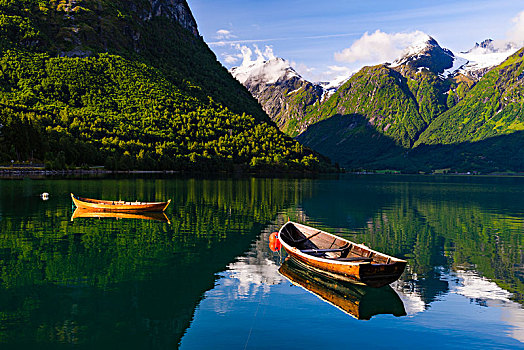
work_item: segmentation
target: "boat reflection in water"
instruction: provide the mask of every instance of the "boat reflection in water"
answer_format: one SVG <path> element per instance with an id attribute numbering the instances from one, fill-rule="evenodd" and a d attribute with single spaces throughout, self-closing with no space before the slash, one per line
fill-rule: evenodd
<path id="1" fill-rule="evenodd" d="M 126 219 L 137 219 L 150 220 L 164 222 L 171 224 L 168 218 L 164 212 L 146 212 L 140 213 L 136 212 L 132 213 L 118 212 L 110 212 L 104 211 L 88 210 L 80 208 L 76 208 L 72 215 L 71 220 L 72 221 L 79 218 L 105 218 Z"/>
<path id="2" fill-rule="evenodd" d="M 379 314 L 391 314 L 395 316 L 405 316 L 406 312 L 403 303 L 397 293 L 388 285 L 379 288 L 375 288 L 353 284 L 349 282 L 343 282 L 330 279 L 316 273 L 312 271 L 301 267 L 292 259 L 289 258 L 284 261 L 278 271 L 292 283 L 301 287 L 312 293 L 321 299 L 335 306 L 341 310 L 359 320 L 368 320 L 372 317 Z"/>

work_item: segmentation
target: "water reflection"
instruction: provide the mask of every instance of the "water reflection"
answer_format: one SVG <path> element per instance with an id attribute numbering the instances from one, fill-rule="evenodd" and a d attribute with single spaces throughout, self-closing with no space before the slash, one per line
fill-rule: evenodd
<path id="1" fill-rule="evenodd" d="M 301 287 L 317 296 L 322 300 L 331 304 L 353 317 L 360 320 L 368 320 L 372 317 L 379 314 L 391 314 L 395 316 L 405 316 L 406 314 L 402 301 L 397 294 L 390 286 L 386 286 L 379 288 L 374 288 L 331 280 L 313 272 L 302 268 L 295 263 L 290 259 L 286 259 L 278 271 L 292 283 Z"/>
<path id="2" fill-rule="evenodd" d="M 21 349 L 41 348 L 52 344 L 67 343 L 83 346 L 90 344 L 98 348 L 162 348 L 175 347 L 189 325 L 194 311 L 205 292 L 212 289 L 219 273 L 247 250 L 265 222 L 272 220 L 280 211 L 301 200 L 290 180 L 285 182 L 271 179 L 213 180 L 110 180 L 90 181 L 24 181 L 0 182 L 0 344 L 11 344 Z M 174 198 L 174 205 L 167 210 L 172 223 L 153 220 L 101 220 L 88 218 L 71 221 L 71 204 L 69 192 L 88 193 L 94 197 L 138 197 L 153 200 Z M 48 201 L 43 202 L 33 193 L 41 193 L 43 187 L 53 194 Z M 276 267 L 272 272 L 278 276 Z"/>
<path id="3" fill-rule="evenodd" d="M 113 218 L 118 220 L 121 219 L 129 219 L 150 220 L 162 222 L 170 223 L 169 219 L 164 212 L 153 212 L 135 213 L 113 212 L 98 211 L 82 209 L 83 208 L 76 208 L 73 213 L 71 217 L 71 221 L 81 218 L 96 218 L 100 219 Z"/>
<path id="4" fill-rule="evenodd" d="M 65 343 L 86 347 L 111 348 L 176 348 L 190 327 L 206 329 L 195 338 L 196 348 L 202 348 L 202 339 L 209 338 L 209 348 L 221 342 L 228 348 L 232 315 L 238 310 L 236 328 L 243 336 L 236 345 L 245 347 L 248 332 L 261 348 L 268 348 L 267 331 L 284 320 L 314 322 L 326 336 L 315 343 L 305 331 L 302 337 L 321 347 L 335 347 L 336 337 L 330 323 L 332 316 L 348 332 L 366 332 L 372 322 L 374 329 L 400 331 L 394 341 L 400 347 L 412 334 L 441 335 L 435 329 L 467 344 L 477 341 L 495 347 L 501 343 L 508 349 L 524 340 L 524 255 L 524 180 L 501 180 L 474 182 L 430 182 L 410 178 L 348 177 L 340 180 L 255 179 L 219 180 L 175 179 L 40 180 L 0 181 L 0 346 L 33 349 Z M 409 264 L 400 280 L 392 285 L 408 317 L 390 317 L 400 312 L 390 310 L 388 315 L 358 309 L 359 317 L 370 316 L 370 322 L 359 322 L 314 297 L 301 288 L 291 287 L 279 273 L 280 256 L 269 251 L 267 237 L 289 218 L 324 229 L 391 255 L 407 259 Z M 107 220 L 87 218 L 71 221 L 70 192 L 88 193 L 93 197 L 138 197 L 150 200 L 175 199 L 167 212 L 170 222 L 152 220 Z M 52 194 L 47 202 L 37 196 L 45 190 Z M 211 315 L 201 316 L 208 304 Z M 365 303 L 365 296 L 358 301 L 358 308 Z M 312 310 L 326 312 L 326 316 L 315 314 Z"/>
<path id="5" fill-rule="evenodd" d="M 501 288 L 495 283 L 490 281 L 486 278 L 478 275 L 476 271 L 458 270 L 446 276 L 450 284 L 450 292 L 459 295 L 464 296 L 472 302 L 484 307 L 493 307 L 500 308 L 501 313 L 500 318 L 512 326 L 507 331 L 508 335 L 524 343 L 524 311 L 521 305 L 511 300 L 513 294 Z"/>

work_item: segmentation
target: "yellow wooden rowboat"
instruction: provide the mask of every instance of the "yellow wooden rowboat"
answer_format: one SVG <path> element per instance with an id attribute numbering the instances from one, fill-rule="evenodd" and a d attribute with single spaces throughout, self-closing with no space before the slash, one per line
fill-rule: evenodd
<path id="1" fill-rule="evenodd" d="M 165 211 L 171 201 L 163 202 L 140 202 L 136 201 L 134 202 L 105 200 L 92 199 L 79 197 L 71 193 L 71 197 L 76 207 L 79 208 L 91 210 L 118 212 L 160 212 Z"/>

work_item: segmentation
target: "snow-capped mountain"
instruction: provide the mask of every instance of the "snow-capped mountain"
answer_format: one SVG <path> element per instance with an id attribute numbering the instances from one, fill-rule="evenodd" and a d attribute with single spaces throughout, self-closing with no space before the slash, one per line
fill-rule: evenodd
<path id="1" fill-rule="evenodd" d="M 274 57 L 267 59 L 260 56 L 254 61 L 246 60 L 241 66 L 232 68 L 230 72 L 238 81 L 244 85 L 259 102 L 265 111 L 280 129 L 292 135 L 297 134 L 307 126 L 301 126 L 302 120 L 306 113 L 306 109 L 310 106 L 320 102 L 335 90 L 333 86 L 313 83 L 306 80 L 297 73 L 285 59 Z"/>
<path id="2" fill-rule="evenodd" d="M 436 74 L 446 75 L 448 70 L 454 66 L 455 57 L 453 53 L 449 50 L 441 47 L 435 39 L 428 35 L 421 35 L 418 39 L 405 49 L 401 57 L 397 59 L 391 64 L 389 66 L 398 70 L 404 70 L 401 68 L 408 68 L 420 70 L 423 69 L 427 69 Z"/>
<path id="3" fill-rule="evenodd" d="M 508 42 L 496 42 L 490 39 L 485 40 L 480 43 L 476 43 L 474 47 L 467 51 L 456 54 L 449 50 L 440 46 L 435 39 L 427 35 L 421 37 L 418 41 L 411 44 L 404 52 L 401 57 L 395 60 L 389 67 L 402 71 L 402 67 L 409 67 L 419 69 L 428 69 L 437 74 L 443 79 L 459 74 L 463 74 L 475 80 L 479 79 L 491 68 L 501 63 L 520 48 L 516 44 Z"/>

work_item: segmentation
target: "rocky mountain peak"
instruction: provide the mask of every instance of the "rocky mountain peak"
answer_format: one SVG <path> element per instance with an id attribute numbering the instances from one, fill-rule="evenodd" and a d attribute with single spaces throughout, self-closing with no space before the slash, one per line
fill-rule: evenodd
<path id="1" fill-rule="evenodd" d="M 491 39 L 487 39 L 483 41 L 480 44 L 476 43 L 476 47 L 487 48 L 492 48 L 493 46 L 493 40 Z"/>
<path id="2" fill-rule="evenodd" d="M 401 57 L 394 61 L 390 66 L 392 68 L 397 68 L 402 71 L 406 67 L 419 70 L 425 68 L 436 74 L 443 74 L 445 71 L 453 66 L 454 58 L 454 54 L 449 50 L 441 47 L 435 39 L 426 34 L 421 36 L 407 48 L 404 51 Z"/>
<path id="3" fill-rule="evenodd" d="M 467 51 L 460 53 L 465 54 L 475 53 L 479 54 L 500 53 L 511 51 L 512 52 L 518 51 L 519 47 L 520 46 L 515 43 L 507 41 L 501 41 L 499 40 L 495 41 L 491 39 L 487 39 L 479 43 L 475 43 L 475 46 Z"/>

